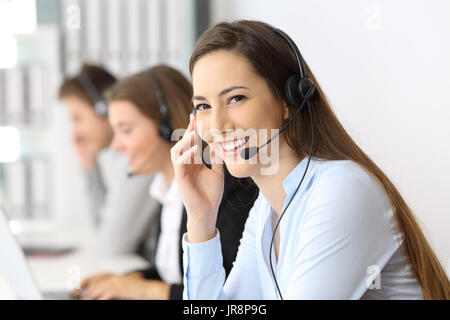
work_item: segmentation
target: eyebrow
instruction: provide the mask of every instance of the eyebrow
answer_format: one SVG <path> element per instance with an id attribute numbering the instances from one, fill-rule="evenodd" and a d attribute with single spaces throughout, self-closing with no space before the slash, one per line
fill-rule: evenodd
<path id="1" fill-rule="evenodd" d="M 227 88 L 226 88 L 219 93 L 218 96 L 221 97 L 226 94 L 234 90 L 239 89 L 250 89 L 244 86 L 232 86 Z M 201 96 L 193 96 L 191 100 L 207 100 L 205 97 Z"/>
<path id="2" fill-rule="evenodd" d="M 116 126 L 120 128 L 121 127 L 129 126 L 131 124 L 125 121 L 120 121 Z"/>

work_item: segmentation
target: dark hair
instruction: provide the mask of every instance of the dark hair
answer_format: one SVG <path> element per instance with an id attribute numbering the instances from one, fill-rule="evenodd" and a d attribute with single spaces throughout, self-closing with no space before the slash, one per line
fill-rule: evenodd
<path id="1" fill-rule="evenodd" d="M 116 81 L 116 78 L 102 66 L 93 65 L 87 64 L 83 64 L 81 69 L 81 73 L 85 74 L 89 79 L 99 94 L 104 95 L 105 91 L 111 87 Z M 91 98 L 82 84 L 78 78 L 78 74 L 76 76 L 65 78 L 59 89 L 59 98 L 61 99 L 70 96 L 75 96 L 85 101 L 93 106 L 94 100 L 93 102 Z"/>
<path id="2" fill-rule="evenodd" d="M 424 299 L 450 299 L 450 283 L 444 270 L 416 221 L 412 212 L 396 188 L 383 172 L 357 145 L 345 130 L 338 120 L 312 72 L 305 61 L 306 73 L 316 86 L 316 93 L 311 100 L 314 120 L 315 136 L 313 156 L 327 160 L 350 160 L 356 162 L 377 180 L 381 184 L 389 199 L 402 232 L 405 245 L 413 272 L 421 287 Z M 289 76 L 297 72 L 298 68 L 294 53 L 287 43 L 278 35 L 270 25 L 256 21 L 243 20 L 230 23 L 220 23 L 207 30 L 200 38 L 197 43 L 190 60 L 190 69 L 191 75 L 196 62 L 203 56 L 217 50 L 229 50 L 241 55 L 247 59 L 257 74 L 264 78 L 268 86 L 276 98 L 286 101 L 284 93 L 284 85 Z M 289 146 L 301 157 L 308 157 L 311 144 L 311 127 L 308 113 L 301 114 L 294 120 L 284 136 Z M 291 113 L 294 107 L 288 106 Z"/>
<path id="3" fill-rule="evenodd" d="M 158 65 L 151 68 L 152 74 L 156 77 L 164 96 L 170 116 L 170 122 L 173 129 L 186 128 L 189 123 L 189 116 L 193 107 L 191 100 L 192 96 L 192 87 L 190 82 L 178 71 L 173 68 L 166 65 Z M 162 117 L 159 107 L 155 89 L 149 74 L 149 69 L 145 71 L 132 75 L 118 82 L 107 92 L 106 96 L 109 101 L 120 100 L 127 100 L 131 102 L 146 116 L 159 122 L 161 121 Z"/>

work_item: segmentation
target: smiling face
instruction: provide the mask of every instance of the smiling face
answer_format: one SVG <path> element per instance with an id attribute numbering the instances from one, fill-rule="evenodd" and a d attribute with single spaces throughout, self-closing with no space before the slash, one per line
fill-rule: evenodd
<path id="1" fill-rule="evenodd" d="M 247 147 L 261 145 L 269 139 L 271 135 L 270 129 L 277 129 L 281 128 L 283 120 L 289 118 L 288 110 L 284 102 L 277 99 L 269 88 L 265 79 L 257 74 L 250 63 L 244 56 L 229 50 L 217 50 L 202 56 L 195 64 L 192 73 L 194 97 L 193 101 L 197 114 L 197 127 L 200 135 L 226 164 L 229 170 L 234 176 L 241 177 L 254 176 L 259 174 L 262 164 L 254 159 L 244 161 L 240 156 L 240 152 Z M 286 147 L 285 139 L 279 139 L 280 150 Z M 266 147 L 266 152 L 271 153 L 272 143 Z"/>
<path id="2" fill-rule="evenodd" d="M 109 109 L 109 119 L 114 131 L 114 137 L 111 146 L 112 148 L 121 152 L 127 159 L 130 171 L 136 174 L 145 174 L 155 172 L 159 170 L 166 160 L 165 154 L 161 148 L 164 144 L 158 133 L 156 124 L 149 118 L 141 113 L 137 107 L 129 101 L 124 100 L 111 101 Z"/>

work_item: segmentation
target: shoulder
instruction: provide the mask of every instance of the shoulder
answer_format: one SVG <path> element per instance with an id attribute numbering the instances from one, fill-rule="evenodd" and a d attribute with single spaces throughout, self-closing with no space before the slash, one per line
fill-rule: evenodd
<path id="1" fill-rule="evenodd" d="M 396 249 L 401 242 L 401 233 L 394 215 L 394 211 L 388 196 L 381 182 L 363 167 L 352 161 L 347 160 L 343 161 L 322 161 L 316 168 L 313 182 L 305 194 L 305 200 L 299 216 L 298 223 L 302 225 L 302 232 L 311 232 L 311 239 L 319 234 L 323 234 L 330 242 L 345 236 L 355 245 L 360 242 L 371 244 L 371 250 L 377 248 L 383 252 Z"/>
<path id="2" fill-rule="evenodd" d="M 382 186 L 376 178 L 355 162 L 354 161 L 326 161 L 320 164 L 315 173 L 314 178 L 308 191 L 307 189 L 304 217 L 306 221 L 312 219 L 311 221 L 330 221 L 337 226 L 343 227 L 348 230 L 370 230 L 371 228 L 379 230 L 390 229 L 386 226 L 393 224 L 392 210 L 389 199 Z"/>
<path id="3" fill-rule="evenodd" d="M 364 195 L 375 198 L 382 206 L 386 208 L 390 206 L 385 190 L 377 178 L 371 174 L 368 170 L 355 162 L 350 160 L 339 160 L 335 161 L 315 161 L 318 165 L 311 187 L 311 192 L 314 193 L 329 191 L 329 195 L 343 196 L 348 195 L 360 196 Z"/>

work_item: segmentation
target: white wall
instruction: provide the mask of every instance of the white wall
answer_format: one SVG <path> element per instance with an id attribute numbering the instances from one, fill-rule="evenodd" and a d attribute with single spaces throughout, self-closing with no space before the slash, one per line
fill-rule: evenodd
<path id="1" fill-rule="evenodd" d="M 450 38 L 449 1 L 403 0 L 392 1 L 350 0 L 325 0 L 315 1 L 293 0 L 234 0 L 230 1 L 214 0 L 212 8 L 213 22 L 246 18 L 265 21 L 284 30 L 294 39 L 330 101 L 339 119 L 355 140 L 384 171 L 397 187 L 415 214 L 423 230 L 444 266 L 450 275 L 450 50 Z"/>

